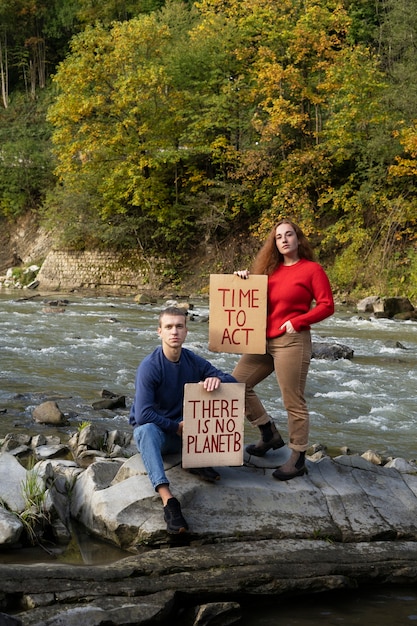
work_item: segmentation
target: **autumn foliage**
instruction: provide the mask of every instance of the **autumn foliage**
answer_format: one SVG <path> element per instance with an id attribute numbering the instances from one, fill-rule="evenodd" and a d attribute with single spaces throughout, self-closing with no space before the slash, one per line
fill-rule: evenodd
<path id="1" fill-rule="evenodd" d="M 261 240 L 276 221 L 286 215 L 299 223 L 312 240 L 337 290 L 349 292 L 372 287 L 382 292 L 416 294 L 417 258 L 416 246 L 417 202 L 415 185 L 417 170 L 417 128 L 415 109 L 411 101 L 417 90 L 416 60 L 412 49 L 417 31 L 417 0 L 308 0 L 214 0 L 126 3 L 123 16 L 117 3 L 102 1 L 99 15 L 94 15 L 93 4 L 79 0 L 68 53 L 51 74 L 50 103 L 46 117 L 54 153 L 48 165 L 56 177 L 39 195 L 39 208 L 46 223 L 61 233 L 61 244 L 74 248 L 93 247 L 140 248 L 146 255 L 159 254 L 176 263 L 189 257 L 200 245 L 216 245 L 243 232 Z"/>

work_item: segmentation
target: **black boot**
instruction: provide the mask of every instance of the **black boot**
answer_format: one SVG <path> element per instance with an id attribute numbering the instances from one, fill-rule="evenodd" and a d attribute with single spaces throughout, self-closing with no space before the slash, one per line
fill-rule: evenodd
<path id="1" fill-rule="evenodd" d="M 270 423 L 260 426 L 259 426 L 261 433 L 261 439 L 255 444 L 251 444 L 246 447 L 246 451 L 248 454 L 260 457 L 264 456 L 268 450 L 272 449 L 276 450 L 286 445 L 276 427 L 273 421 L 268 422 Z"/>
<path id="2" fill-rule="evenodd" d="M 286 481 L 296 477 L 309 473 L 305 465 L 305 451 L 302 452 L 298 452 L 298 457 L 294 465 L 294 470 L 286 472 L 281 469 L 280 467 L 275 470 L 272 475 L 275 478 L 282 481 Z M 297 451 L 293 451 L 293 455 Z"/>

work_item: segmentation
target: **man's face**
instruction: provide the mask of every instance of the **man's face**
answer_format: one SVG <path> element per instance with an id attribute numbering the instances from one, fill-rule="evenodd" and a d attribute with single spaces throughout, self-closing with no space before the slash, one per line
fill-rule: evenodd
<path id="1" fill-rule="evenodd" d="M 163 315 L 158 329 L 158 333 L 162 340 L 162 344 L 170 348 L 180 348 L 184 342 L 188 332 L 185 317 L 181 315 Z"/>

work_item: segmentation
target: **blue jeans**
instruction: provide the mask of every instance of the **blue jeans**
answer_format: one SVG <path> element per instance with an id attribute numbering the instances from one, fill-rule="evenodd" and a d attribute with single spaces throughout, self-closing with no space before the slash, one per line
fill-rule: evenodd
<path id="1" fill-rule="evenodd" d="M 165 473 L 163 459 L 163 454 L 174 454 L 182 451 L 182 438 L 175 434 L 170 434 L 163 431 L 156 425 L 152 423 L 148 423 L 136 427 L 133 432 L 133 436 L 137 447 L 142 457 L 143 462 L 151 482 L 155 490 L 162 484 L 169 485 L 169 481 Z M 182 416 L 177 422 L 182 421 Z"/>

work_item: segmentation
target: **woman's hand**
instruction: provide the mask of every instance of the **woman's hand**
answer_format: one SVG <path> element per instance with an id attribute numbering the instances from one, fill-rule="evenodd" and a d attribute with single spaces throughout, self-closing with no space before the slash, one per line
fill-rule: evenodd
<path id="1" fill-rule="evenodd" d="M 245 270 L 239 270 L 234 272 L 234 275 L 236 275 L 245 280 L 249 278 L 249 272 L 246 268 Z"/>
<path id="2" fill-rule="evenodd" d="M 183 431 L 183 421 L 181 421 L 180 423 L 179 421 L 177 432 L 176 430 L 176 434 L 180 437 L 182 437 Z"/>
<path id="3" fill-rule="evenodd" d="M 296 332 L 291 322 L 291 321 L 287 320 L 284 324 L 281 325 L 280 330 L 284 330 L 283 329 L 288 333 L 296 333 Z"/>

